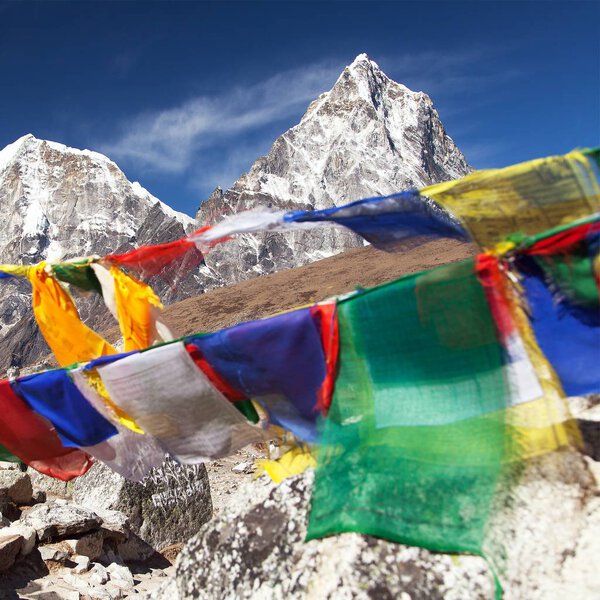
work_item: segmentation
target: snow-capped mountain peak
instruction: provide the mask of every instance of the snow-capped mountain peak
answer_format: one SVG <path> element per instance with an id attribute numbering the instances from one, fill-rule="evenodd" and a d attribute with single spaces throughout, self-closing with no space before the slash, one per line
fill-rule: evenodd
<path id="1" fill-rule="evenodd" d="M 422 92 L 415 92 L 392 80 L 365 54 L 360 54 L 340 75 L 333 87 L 313 101 L 298 124 L 277 138 L 268 154 L 261 158 L 224 193 L 219 188 L 200 206 L 197 216 L 199 224 L 214 223 L 220 216 L 263 205 L 279 209 L 307 208 L 322 209 L 370 196 L 383 195 L 462 176 L 470 170 L 462 154 L 446 133 L 430 98 Z M 227 281 L 245 278 L 250 273 L 264 273 L 331 255 L 363 242 L 347 232 L 298 233 L 288 236 L 269 234 L 262 242 L 246 240 L 238 243 L 248 245 L 242 249 L 231 244 L 231 257 L 220 256 L 228 250 L 220 250 L 207 258 L 207 264 L 216 263 L 222 268 L 228 261 L 239 263 L 233 269 L 227 267 Z"/>

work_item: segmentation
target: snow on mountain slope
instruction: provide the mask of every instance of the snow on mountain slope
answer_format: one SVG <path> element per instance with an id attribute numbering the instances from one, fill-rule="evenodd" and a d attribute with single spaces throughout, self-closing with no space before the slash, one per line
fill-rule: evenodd
<path id="1" fill-rule="evenodd" d="M 323 209 L 365 197 L 388 194 L 462 176 L 471 171 L 462 154 L 446 133 L 430 98 L 422 92 L 414 92 L 388 78 L 372 60 L 362 53 L 344 70 L 331 90 L 321 95 L 312 103 L 299 123 L 277 139 L 266 156 L 258 159 L 247 174 L 240 177 L 230 189 L 224 192 L 219 187 L 200 207 L 196 216 L 200 225 L 216 222 L 221 216 L 264 205 L 279 209 Z M 362 245 L 362 240 L 344 230 L 328 229 L 315 232 L 245 236 L 214 251 L 207 257 L 207 265 L 223 276 L 225 282 L 238 281 L 254 275 L 299 265 Z"/>

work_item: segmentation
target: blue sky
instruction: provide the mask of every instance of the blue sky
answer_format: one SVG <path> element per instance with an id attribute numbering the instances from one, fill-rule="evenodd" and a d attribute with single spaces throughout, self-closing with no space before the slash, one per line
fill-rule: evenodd
<path id="1" fill-rule="evenodd" d="M 0 148 L 25 134 L 106 153 L 133 179 L 170 205 L 191 215 L 216 185 L 228 186 L 270 147 L 276 137 L 298 121 L 312 99 L 332 86 L 342 69 L 360 53 L 367 52 L 393 79 L 431 96 L 447 130 L 475 168 L 493 167 L 600 143 L 600 3 L 594 2 L 301 2 L 0 2 Z"/>

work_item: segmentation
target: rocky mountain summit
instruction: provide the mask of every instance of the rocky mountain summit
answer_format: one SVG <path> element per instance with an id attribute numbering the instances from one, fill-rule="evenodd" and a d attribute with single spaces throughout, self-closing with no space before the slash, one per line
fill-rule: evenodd
<path id="1" fill-rule="evenodd" d="M 99 153 L 71 148 L 60 144 L 37 139 L 31 135 L 26 135 L 0 151 L 0 202 L 5 218 L 0 226 L 0 263 L 34 264 L 40 261 L 125 251 L 138 245 L 169 241 L 181 237 L 193 227 L 193 219 L 171 209 L 148 192 L 138 182 L 130 183 L 115 163 Z M 28 364 L 48 351 L 35 326 L 31 309 L 31 297 L 28 284 L 17 280 L 3 280 L 0 290 L 0 342 L 4 351 L 0 354 L 0 371 Z M 92 324 L 107 317 L 97 302 L 84 305 L 83 317 L 93 316 Z"/>
<path id="2" fill-rule="evenodd" d="M 267 155 L 258 159 L 247 173 L 242 176 L 227 191 L 217 188 L 198 210 L 196 218 L 200 225 L 214 223 L 223 216 L 264 205 L 276 209 L 322 209 L 340 205 L 365 197 L 383 195 L 463 176 L 471 170 L 463 155 L 446 132 L 429 96 L 422 92 L 414 92 L 387 77 L 375 62 L 362 53 L 344 70 L 331 90 L 321 95 L 312 103 L 299 123 L 277 139 Z M 362 239 L 342 229 L 323 228 L 316 232 L 274 233 L 242 237 L 214 250 L 207 258 L 207 265 L 227 283 L 311 262 L 363 244 Z"/>

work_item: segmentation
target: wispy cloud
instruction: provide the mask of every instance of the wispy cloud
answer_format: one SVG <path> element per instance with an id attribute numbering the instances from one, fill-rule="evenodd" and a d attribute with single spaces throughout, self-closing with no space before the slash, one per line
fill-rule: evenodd
<path id="1" fill-rule="evenodd" d="M 515 49 L 507 46 L 500 50 L 496 48 L 480 46 L 458 51 L 425 51 L 384 58 L 380 65 L 392 76 L 416 90 L 425 92 L 432 97 L 439 95 L 446 97 L 464 97 L 468 94 L 489 92 L 491 88 L 505 84 L 523 75 L 517 67 L 499 69 L 493 66 L 500 54 L 506 54 Z"/>
<path id="2" fill-rule="evenodd" d="M 183 173 L 189 169 L 200 153 L 214 145 L 254 132 L 268 125 L 302 113 L 310 102 L 322 92 L 330 88 L 341 69 L 340 63 L 324 62 L 280 73 L 258 83 L 244 87 L 236 86 L 218 95 L 193 97 L 175 107 L 141 114 L 123 126 L 121 133 L 114 141 L 100 145 L 101 150 L 117 160 L 122 160 L 163 173 Z"/>

